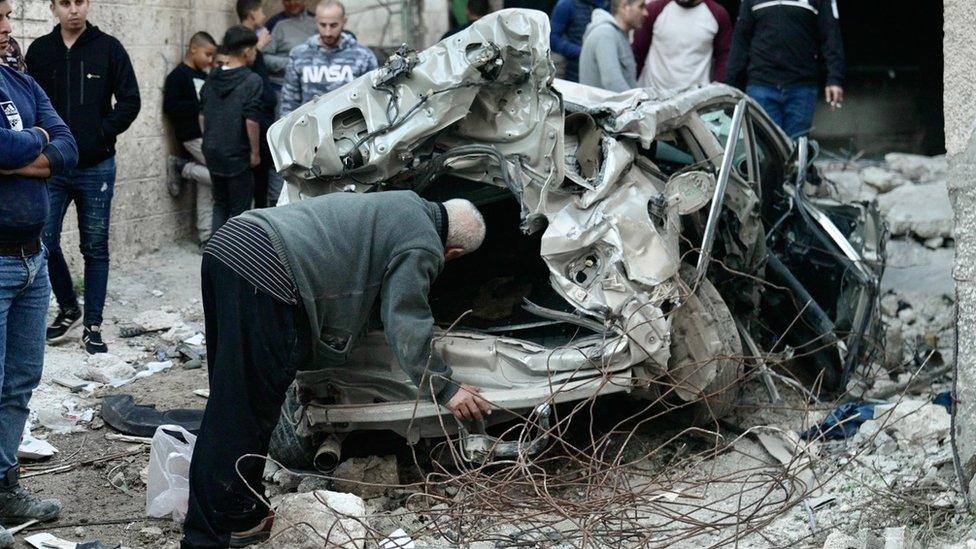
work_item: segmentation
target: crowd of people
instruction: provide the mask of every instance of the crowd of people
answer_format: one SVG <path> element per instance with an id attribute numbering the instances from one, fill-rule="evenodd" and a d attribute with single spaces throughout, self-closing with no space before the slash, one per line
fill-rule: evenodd
<path id="1" fill-rule="evenodd" d="M 462 420 L 491 412 L 476 388 L 451 384 L 448 364 L 426 371 L 433 326 L 426 293 L 446 261 L 478 249 L 485 234 L 484 220 L 470 202 L 430 203 L 408 192 L 318 198 L 275 209 L 283 179 L 274 169 L 265 136 L 272 122 L 378 67 L 377 57 L 348 30 L 345 7 L 337 0 L 320 0 L 310 12 L 303 0 L 283 0 L 283 12 L 267 19 L 261 0 L 236 0 L 238 24 L 226 30 L 220 42 L 204 31 L 191 35 L 183 59 L 165 78 L 162 107 L 181 149 L 168 162 L 167 188 L 175 197 L 195 185 L 197 234 L 203 250 L 203 291 L 211 393 L 194 457 L 184 547 L 244 546 L 267 537 L 273 515 L 254 500 L 233 469 L 241 454 L 265 452 L 288 382 L 321 351 L 338 360 L 348 355 L 355 334 L 377 301 L 396 358 L 420 388 Z M 128 54 L 122 43 L 87 20 L 91 0 L 51 0 L 50 9 L 58 24 L 23 52 L 11 35 L 12 0 L 0 1 L 0 299 L 0 524 L 57 518 L 62 504 L 30 494 L 19 484 L 17 454 L 32 392 L 40 380 L 46 342 L 59 343 L 81 327 L 81 341 L 88 354 L 108 352 L 101 331 L 109 269 L 109 229 L 116 174 L 115 143 L 140 114 L 140 89 Z M 809 132 L 824 73 L 824 99 L 834 108 L 843 102 L 844 62 L 836 0 L 744 0 L 735 24 L 716 0 L 560 0 L 506 0 L 506 7 L 536 8 L 551 13 L 551 50 L 562 57 L 560 77 L 617 93 L 641 87 L 661 96 L 710 82 L 726 82 L 746 91 L 792 137 Z M 61 247 L 62 223 L 72 202 L 76 210 L 84 272 L 83 308 Z M 451 36 L 492 11 L 487 0 L 450 0 Z M 260 467 L 241 467 L 250 485 L 260 482 Z M 52 324 L 45 326 L 52 289 L 59 307 Z M 343 336 L 327 335 L 323 323 L 344 327 Z M 0 526 L 0 548 L 12 544 L 12 536 Z M 251 395 L 250 408 L 238 406 L 242 395 Z"/>
<path id="2" fill-rule="evenodd" d="M 163 109 L 183 150 L 169 159 L 167 186 L 173 196 L 179 196 L 188 181 L 196 186 L 197 234 L 202 247 L 225 221 L 251 208 L 275 206 L 282 188 L 282 177 L 274 170 L 265 134 L 272 123 L 315 97 L 337 88 L 378 67 L 377 59 L 370 49 L 357 42 L 355 35 L 346 29 L 347 19 L 344 6 L 336 0 L 322 0 L 310 13 L 302 0 L 284 0 L 282 12 L 267 19 L 261 0 L 237 0 L 236 11 L 240 24 L 227 30 L 219 46 L 210 34 L 199 32 L 191 36 L 184 59 L 165 79 Z"/>
<path id="3" fill-rule="evenodd" d="M 793 139 L 810 132 L 821 82 L 825 75 L 824 99 L 831 108 L 838 108 L 843 101 L 844 55 L 836 0 L 797 0 L 793 1 L 743 0 L 735 25 L 727 12 L 716 0 L 622 0 L 559 0 L 552 9 L 550 47 L 565 60 L 562 78 L 615 92 L 642 88 L 662 97 L 709 82 L 724 82 L 743 90 L 763 107 L 769 115 Z"/>

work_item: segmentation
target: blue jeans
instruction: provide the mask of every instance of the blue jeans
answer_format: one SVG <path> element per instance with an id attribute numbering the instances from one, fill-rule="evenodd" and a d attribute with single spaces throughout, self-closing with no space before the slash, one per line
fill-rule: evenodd
<path id="1" fill-rule="evenodd" d="M 810 85 L 784 88 L 764 85 L 748 85 L 745 92 L 760 104 L 773 121 L 783 129 L 787 135 L 794 139 L 809 133 L 811 129 L 818 95 L 818 87 Z"/>
<path id="2" fill-rule="evenodd" d="M 81 252 L 84 260 L 84 322 L 85 326 L 100 325 L 106 296 L 109 265 L 109 227 L 111 206 L 116 175 L 115 157 L 110 158 L 89 168 L 71 170 L 64 175 L 52 177 L 48 181 L 51 210 L 44 228 L 43 240 L 50 252 L 49 266 L 51 283 L 60 308 L 78 308 L 78 303 L 69 269 L 62 252 L 60 241 L 64 217 L 71 202 L 74 201 L 77 209 Z"/>
<path id="3" fill-rule="evenodd" d="M 37 386 L 41 378 L 45 346 L 45 324 L 51 289 L 47 268 L 47 251 L 42 249 L 39 253 L 29 257 L 0 256 L 0 384 L 0 479 L 11 468 L 17 466 L 17 451 L 29 412 L 28 405 L 32 392 Z"/>

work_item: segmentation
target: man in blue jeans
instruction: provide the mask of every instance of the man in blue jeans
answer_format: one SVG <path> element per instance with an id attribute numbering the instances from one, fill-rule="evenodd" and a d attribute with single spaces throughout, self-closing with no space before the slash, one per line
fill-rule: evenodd
<path id="1" fill-rule="evenodd" d="M 810 133 L 819 89 L 822 66 L 826 66 L 825 99 L 832 109 L 840 107 L 844 96 L 843 83 L 845 64 L 836 0 L 798 0 L 787 2 L 775 2 L 764 0 L 744 0 L 741 5 L 727 68 L 726 82 L 742 89 L 762 106 L 770 117 L 793 139 Z"/>
<path id="2" fill-rule="evenodd" d="M 55 343 L 65 340 L 83 319 L 69 270 L 60 246 L 62 223 L 70 203 L 74 201 L 78 214 L 81 253 L 84 259 L 84 328 L 82 342 L 88 354 L 107 352 L 101 335 L 102 316 L 107 288 L 109 265 L 109 221 L 116 174 L 115 147 L 116 138 L 132 124 L 140 110 L 140 93 L 128 54 L 119 41 L 86 21 L 91 0 L 51 0 L 50 9 L 60 23 L 50 33 L 35 40 L 29 48 L 25 59 L 29 73 L 37 80 L 77 140 L 79 155 L 78 167 L 51 179 L 48 187 L 51 200 L 51 211 L 45 226 L 43 239 L 50 252 L 49 274 L 60 311 L 47 332 L 48 342 Z"/>
<path id="3" fill-rule="evenodd" d="M 0 524 L 11 526 L 35 519 L 44 521 L 57 518 L 62 506 L 57 500 L 39 500 L 19 485 L 17 452 L 29 411 L 28 402 L 41 377 L 44 354 L 44 327 L 51 290 L 47 270 L 47 256 L 40 239 L 49 208 L 45 179 L 73 167 L 77 161 L 76 144 L 69 130 L 53 108 L 47 96 L 32 78 L 0 64 Z M 9 17 L 12 10 L 9 0 L 0 0 L 0 58 L 7 54 L 11 29 Z M 13 537 L 0 525 L 0 548 L 13 545 Z"/>

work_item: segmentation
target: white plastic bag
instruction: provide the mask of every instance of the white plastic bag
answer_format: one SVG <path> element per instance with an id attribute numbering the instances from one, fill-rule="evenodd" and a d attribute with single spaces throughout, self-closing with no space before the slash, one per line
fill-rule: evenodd
<path id="1" fill-rule="evenodd" d="M 186 515 L 188 503 L 190 463 L 196 437 L 180 426 L 172 425 L 163 425 L 158 427 L 152 439 L 148 470 L 147 495 L 147 516 L 158 518 L 170 516 L 177 522 L 182 522 Z M 186 443 L 175 437 L 173 433 L 181 434 Z"/>

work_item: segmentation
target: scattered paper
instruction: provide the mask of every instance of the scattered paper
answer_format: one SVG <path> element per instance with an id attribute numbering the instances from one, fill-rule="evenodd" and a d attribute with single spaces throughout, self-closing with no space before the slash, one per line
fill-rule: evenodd
<path id="1" fill-rule="evenodd" d="M 78 543 L 61 539 L 49 533 L 39 533 L 23 538 L 28 545 L 37 549 L 76 549 Z"/>
<path id="2" fill-rule="evenodd" d="M 18 448 L 17 455 L 18 459 L 41 459 L 53 456 L 59 450 L 46 441 L 38 439 L 26 431 Z"/>

